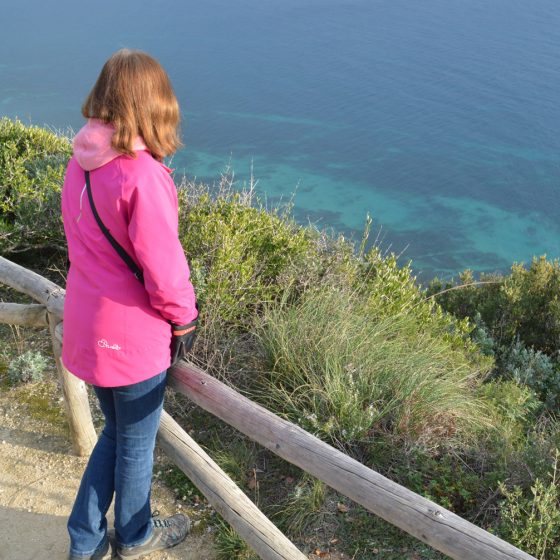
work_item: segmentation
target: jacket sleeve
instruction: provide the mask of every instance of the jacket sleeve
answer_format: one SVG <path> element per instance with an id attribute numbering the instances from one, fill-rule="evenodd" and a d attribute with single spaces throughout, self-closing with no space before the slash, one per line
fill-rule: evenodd
<path id="1" fill-rule="evenodd" d="M 151 305 L 167 320 L 180 325 L 189 323 L 197 317 L 196 302 L 194 291 L 190 278 L 190 271 L 178 235 L 178 206 L 176 188 L 165 170 L 161 168 L 149 173 L 144 174 L 131 185 L 128 204 L 128 213 L 129 217 L 128 232 L 139 266 L 143 271 L 145 287 L 148 293 Z"/>

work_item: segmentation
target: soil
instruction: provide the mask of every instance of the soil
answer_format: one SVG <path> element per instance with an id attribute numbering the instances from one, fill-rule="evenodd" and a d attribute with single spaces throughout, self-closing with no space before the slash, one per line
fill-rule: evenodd
<path id="1" fill-rule="evenodd" d="M 0 388 L 0 560 L 63 560 L 67 558 L 69 542 L 66 524 L 87 459 L 73 456 L 60 406 L 52 406 L 52 396 L 43 394 L 49 390 L 42 384 L 30 384 L 19 388 Z M 197 518 L 195 512 L 193 533 L 180 545 L 167 551 L 155 553 L 147 557 L 151 560 L 215 560 L 216 554 L 214 550 L 212 528 Z M 158 510 L 163 517 L 182 510 L 190 513 L 188 504 L 178 502 L 171 491 L 158 480 L 154 480 L 152 499 L 152 507 Z"/>

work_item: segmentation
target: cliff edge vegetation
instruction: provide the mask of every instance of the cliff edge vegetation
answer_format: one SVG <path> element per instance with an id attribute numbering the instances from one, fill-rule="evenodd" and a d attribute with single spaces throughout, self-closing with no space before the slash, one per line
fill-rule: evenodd
<path id="1" fill-rule="evenodd" d="M 352 240 L 295 223 L 288 207 L 266 208 L 258 200 L 251 185 L 239 188 L 227 172 L 211 186 L 176 178 L 180 205 L 180 236 L 191 270 L 201 309 L 201 328 L 192 357 L 200 366 L 232 384 L 253 399 L 389 477 L 543 559 L 560 559 L 560 498 L 556 477 L 560 432 L 556 414 L 559 395 L 558 341 L 560 272 L 557 264 L 540 257 L 528 267 L 516 263 L 509 276 L 494 276 L 481 286 L 467 271 L 454 283 L 433 282 L 427 290 L 418 285 L 409 265 L 400 266 L 396 257 L 368 244 L 370 221 L 366 221 L 362 240 Z M 231 476 L 312 557 L 348 558 L 443 558 L 438 553 L 400 533 L 295 468 L 279 460 L 181 398 L 170 394 L 167 405 Z M 64 285 L 66 252 L 59 207 L 60 188 L 71 147 L 68 138 L 9 119 L 0 119 L 0 253 L 33 269 Z M 0 360 L 12 384 L 25 382 L 16 375 L 33 356 L 24 357 L 25 345 L 4 326 Z M 217 545 L 222 558 L 252 558 L 251 553 L 226 525 L 219 523 Z M 174 490 L 188 501 L 202 499 L 186 478 L 175 472 L 168 477 Z"/>

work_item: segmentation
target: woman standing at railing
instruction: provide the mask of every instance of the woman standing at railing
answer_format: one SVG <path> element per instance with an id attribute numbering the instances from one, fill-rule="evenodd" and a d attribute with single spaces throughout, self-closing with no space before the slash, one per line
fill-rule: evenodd
<path id="1" fill-rule="evenodd" d="M 150 494 L 154 446 L 162 408 L 167 373 L 170 363 L 191 350 L 198 314 L 189 270 L 178 236 L 177 190 L 162 159 L 178 149 L 179 107 L 165 70 L 151 57 L 138 51 L 120 50 L 108 60 L 81 110 L 88 121 L 74 139 L 74 155 L 69 162 L 62 193 L 62 212 L 70 262 L 64 311 L 63 363 L 69 371 L 93 386 L 106 422 L 86 468 L 68 524 L 71 560 L 84 559 L 135 558 L 176 544 L 186 537 L 191 522 L 182 514 L 163 520 L 151 519 Z M 114 544 L 109 542 L 106 515 L 114 496 L 115 528 Z"/>

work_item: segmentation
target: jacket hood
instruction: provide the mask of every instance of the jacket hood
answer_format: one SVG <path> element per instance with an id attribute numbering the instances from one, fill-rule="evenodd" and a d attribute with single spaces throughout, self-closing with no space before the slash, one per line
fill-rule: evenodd
<path id="1" fill-rule="evenodd" d="M 87 124 L 80 129 L 73 141 L 73 152 L 77 162 L 83 170 L 90 171 L 100 167 L 118 157 L 122 154 L 113 149 L 111 145 L 111 140 L 115 130 L 114 126 L 97 119 L 88 119 Z M 134 140 L 133 145 L 133 151 L 148 150 L 141 136 L 137 136 Z"/>

